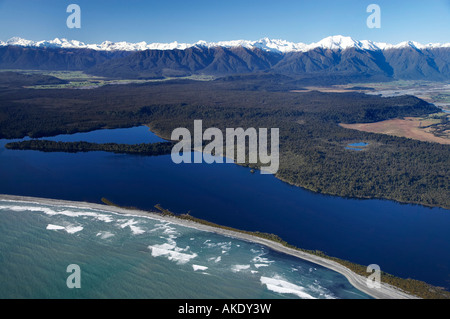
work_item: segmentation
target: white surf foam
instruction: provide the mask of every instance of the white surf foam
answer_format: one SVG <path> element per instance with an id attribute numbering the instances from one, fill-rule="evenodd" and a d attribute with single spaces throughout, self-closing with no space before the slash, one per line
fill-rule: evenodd
<path id="1" fill-rule="evenodd" d="M 70 225 L 65 227 L 66 232 L 72 234 L 76 233 L 84 229 L 82 228 L 84 227 L 80 226 Z"/>
<path id="2" fill-rule="evenodd" d="M 103 232 L 98 232 L 96 235 L 96 236 L 101 238 L 102 239 L 107 239 L 111 237 L 116 236 L 112 233 L 107 231 L 101 231 Z"/>
<path id="3" fill-rule="evenodd" d="M 53 209 L 49 207 L 39 206 L 17 205 L 0 205 L 0 209 L 6 209 L 19 212 L 27 211 L 36 212 L 41 212 L 45 214 L 50 216 L 61 215 L 71 217 L 83 217 L 83 216 L 95 218 L 95 219 L 106 222 L 112 222 L 113 218 L 109 215 L 93 212 L 79 211 L 73 210 L 69 210 L 65 206 L 63 210 Z"/>
<path id="4" fill-rule="evenodd" d="M 168 260 L 175 261 L 180 264 L 184 264 L 188 262 L 192 259 L 196 257 L 197 255 L 196 253 L 188 254 L 173 250 L 167 249 L 162 248 L 160 245 L 155 245 L 153 246 L 149 246 L 149 248 L 152 252 L 152 256 L 156 257 L 161 256 L 167 256 Z"/>
<path id="5" fill-rule="evenodd" d="M 232 266 L 231 271 L 235 272 L 239 272 L 243 270 L 249 269 L 251 267 L 248 263 L 248 265 L 241 265 L 237 264 Z"/>
<path id="6" fill-rule="evenodd" d="M 68 233 L 73 234 L 82 230 L 83 230 L 83 227 L 81 226 L 77 226 L 71 225 L 63 227 L 65 226 L 63 226 L 51 224 L 48 224 L 46 228 L 48 230 L 64 230 Z"/>
<path id="7" fill-rule="evenodd" d="M 309 290 L 313 291 L 320 295 L 322 297 L 326 299 L 336 299 L 336 298 L 333 294 L 323 287 L 321 286 L 317 280 L 315 280 L 315 283 L 310 285 L 308 285 Z"/>
<path id="8" fill-rule="evenodd" d="M 203 243 L 206 247 L 207 248 L 213 248 L 218 247 L 222 249 L 227 251 L 231 249 L 231 245 L 232 245 L 231 241 L 229 242 L 211 242 L 211 240 L 207 239 L 209 240 L 204 241 L 204 243 Z"/>
<path id="9" fill-rule="evenodd" d="M 118 225 L 122 228 L 124 228 L 129 227 L 133 234 L 136 235 L 142 234 L 145 233 L 145 230 L 140 227 L 136 226 L 134 226 L 140 222 L 133 220 L 135 219 L 129 219 L 131 220 L 127 220 L 123 223 Z"/>
<path id="10" fill-rule="evenodd" d="M 208 258 L 208 261 L 212 261 L 216 263 L 219 263 L 221 260 L 221 256 L 217 256 L 219 257 L 212 257 Z"/>
<path id="11" fill-rule="evenodd" d="M 277 276 L 273 277 L 273 278 L 261 276 L 260 280 L 262 284 L 266 285 L 267 289 L 278 293 L 285 294 L 293 294 L 303 299 L 317 299 L 305 292 L 305 288 L 291 283 L 282 279 L 281 277 Z"/>
<path id="12" fill-rule="evenodd" d="M 208 267 L 199 265 L 194 265 L 196 264 L 192 265 L 194 271 L 201 270 L 203 271 L 204 270 L 208 269 Z"/>
<path id="13" fill-rule="evenodd" d="M 65 227 L 57 225 L 49 224 L 48 224 L 46 228 L 48 230 L 65 230 Z"/>
<path id="14" fill-rule="evenodd" d="M 260 264 L 264 264 L 268 266 L 270 264 L 274 262 L 273 260 L 269 260 L 268 258 L 264 257 L 262 257 L 264 254 L 256 256 L 252 259 L 252 262 Z"/>
<path id="15" fill-rule="evenodd" d="M 152 257 L 166 256 L 169 260 L 177 262 L 179 264 L 184 264 L 188 262 L 192 259 L 198 256 L 196 253 L 190 253 L 186 252 L 191 248 L 188 246 L 184 248 L 177 247 L 176 243 L 171 236 L 167 239 L 167 243 L 156 245 L 151 245 L 147 247 L 151 250 Z"/>

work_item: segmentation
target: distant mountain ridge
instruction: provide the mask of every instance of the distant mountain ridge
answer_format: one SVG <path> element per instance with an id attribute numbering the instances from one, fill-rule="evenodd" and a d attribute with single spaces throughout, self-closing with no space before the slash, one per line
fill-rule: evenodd
<path id="1" fill-rule="evenodd" d="M 136 43 L 103 41 L 101 44 L 86 44 L 83 42 L 75 40 L 68 40 L 64 38 L 56 38 L 52 40 L 33 41 L 24 39 L 19 37 L 14 37 L 4 42 L 0 40 L 0 46 L 4 46 L 11 45 L 27 47 L 35 47 L 83 49 L 90 49 L 102 51 L 133 51 L 156 50 L 183 50 L 194 47 L 201 48 L 207 48 L 222 47 L 226 48 L 241 47 L 252 49 L 260 49 L 265 51 L 282 53 L 293 52 L 305 52 L 319 48 L 321 49 L 342 50 L 353 48 L 364 50 L 383 50 L 407 48 L 420 49 L 450 48 L 450 43 L 441 44 L 439 43 L 430 43 L 425 45 L 412 41 L 405 41 L 395 45 L 381 42 L 375 42 L 368 40 L 356 40 L 348 36 L 336 35 L 327 37 L 318 42 L 309 44 L 289 42 L 285 40 L 264 38 L 256 41 L 240 40 L 213 42 L 208 42 L 201 40 L 193 44 L 176 42 L 166 43 L 147 43 L 144 41 Z"/>
<path id="2" fill-rule="evenodd" d="M 332 36 L 312 44 L 293 43 L 282 40 L 271 40 L 266 38 L 256 41 L 232 41 L 209 43 L 200 41 L 193 45 L 176 43 L 166 44 L 147 44 L 143 42 L 134 44 L 105 42 L 99 45 L 87 45 L 81 42 L 62 39 L 35 42 L 17 38 L 0 43 L 0 69 L 71 70 L 78 70 L 97 75 L 118 78 L 149 78 L 196 75 L 232 76 L 246 74 L 278 74 L 295 78 L 311 84 L 335 84 L 365 81 L 387 81 L 396 79 L 446 81 L 450 80 L 450 44 L 431 44 L 423 45 L 416 42 L 405 42 L 395 45 L 364 40 L 360 41 L 341 36 Z"/>

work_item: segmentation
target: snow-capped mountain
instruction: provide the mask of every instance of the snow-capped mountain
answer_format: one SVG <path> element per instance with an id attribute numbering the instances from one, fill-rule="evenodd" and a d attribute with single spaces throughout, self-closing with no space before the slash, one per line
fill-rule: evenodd
<path id="1" fill-rule="evenodd" d="M 132 51 L 155 50 L 172 50 L 177 49 L 182 50 L 193 47 L 209 48 L 218 47 L 230 48 L 241 47 L 252 49 L 257 48 L 269 52 L 283 53 L 292 52 L 306 52 L 318 48 L 336 50 L 345 50 L 350 48 L 354 48 L 364 50 L 383 50 L 405 48 L 410 48 L 422 50 L 446 47 L 450 47 L 450 43 L 443 44 L 437 43 L 430 43 L 425 45 L 412 41 L 406 41 L 395 45 L 384 43 L 379 43 L 368 40 L 363 40 L 359 41 L 347 36 L 336 35 L 327 37 L 317 42 L 309 44 L 289 42 L 285 40 L 264 38 L 256 41 L 240 40 L 213 42 L 199 41 L 195 43 L 180 43 L 176 42 L 166 43 L 147 43 L 143 41 L 138 43 L 104 41 L 100 44 L 86 44 L 80 41 L 55 38 L 54 40 L 33 41 L 15 37 L 8 40 L 6 42 L 0 41 L 0 46 L 8 46 L 6 45 L 29 47 L 71 48 L 80 48 L 91 49 L 101 51 Z"/>
<path id="2" fill-rule="evenodd" d="M 412 41 L 395 44 L 379 43 L 367 40 L 358 40 L 340 35 L 327 37 L 315 43 L 308 44 L 265 38 L 255 41 L 242 40 L 213 42 L 200 41 L 191 44 L 174 42 L 170 43 L 151 43 L 141 42 L 135 43 L 106 41 L 100 44 L 88 44 L 75 40 L 57 39 L 46 41 L 33 41 L 20 38 L 12 38 L 5 42 L 0 42 L 0 69 L 55 70 L 81 70 L 87 73 L 115 78 L 145 78 L 187 76 L 196 74 L 220 76 L 268 73 L 307 78 L 322 83 L 375 80 L 384 81 L 395 79 L 421 79 L 441 81 L 450 81 L 450 43 L 444 44 L 429 43 L 425 45 Z M 54 47 L 59 50 L 47 50 Z"/>

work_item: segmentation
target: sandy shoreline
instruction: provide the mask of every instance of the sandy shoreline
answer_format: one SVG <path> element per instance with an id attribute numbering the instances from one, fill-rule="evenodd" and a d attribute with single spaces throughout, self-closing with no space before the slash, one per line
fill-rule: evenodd
<path id="1" fill-rule="evenodd" d="M 64 206 L 72 206 L 82 208 L 86 208 L 124 214 L 142 216 L 196 229 L 203 231 L 210 232 L 247 241 L 260 244 L 279 252 L 283 253 L 320 265 L 344 275 L 355 288 L 366 293 L 371 296 L 378 299 L 410 299 L 415 297 L 387 284 L 382 283 L 381 288 L 369 288 L 366 283 L 366 278 L 353 272 L 349 269 L 338 263 L 331 260 L 286 247 L 273 241 L 243 233 L 210 226 L 191 221 L 169 216 L 163 216 L 159 214 L 135 209 L 127 209 L 99 204 L 83 202 L 60 200 L 22 196 L 4 195 L 0 194 L 0 200 L 4 200 L 30 202 L 47 205 Z"/>

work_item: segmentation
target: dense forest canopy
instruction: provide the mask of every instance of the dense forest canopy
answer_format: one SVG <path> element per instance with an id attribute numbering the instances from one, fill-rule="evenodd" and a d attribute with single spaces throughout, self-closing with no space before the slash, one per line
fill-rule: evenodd
<path id="1" fill-rule="evenodd" d="M 178 127 L 192 128 L 195 119 L 203 119 L 203 127 L 232 128 L 280 128 L 280 167 L 276 176 L 289 183 L 322 193 L 363 198 L 384 198 L 405 202 L 450 208 L 450 146 L 378 134 L 361 132 L 340 127 L 338 123 L 376 122 L 382 120 L 407 116 L 417 116 L 438 112 L 438 108 L 422 100 L 412 96 L 386 98 L 358 93 L 291 92 L 275 81 L 264 82 L 259 78 L 244 78 L 203 82 L 186 80 L 124 85 L 111 85 L 91 90 L 38 90 L 8 87 L 0 90 L 0 137 L 5 138 L 38 137 L 85 131 L 101 128 L 131 127 L 136 125 L 149 124 L 152 130 L 166 138 L 170 138 L 172 130 Z M 344 148 L 350 142 L 365 142 L 370 145 L 362 151 L 356 152 Z"/>

